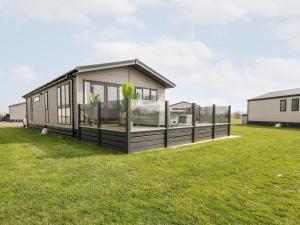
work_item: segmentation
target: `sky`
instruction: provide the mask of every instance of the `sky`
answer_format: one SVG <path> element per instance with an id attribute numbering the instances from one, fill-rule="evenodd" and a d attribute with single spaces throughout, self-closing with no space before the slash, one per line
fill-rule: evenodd
<path id="1" fill-rule="evenodd" d="M 299 87 L 300 79 L 300 0 L 126 0 L 0 0 L 0 113 L 8 112 L 8 105 L 24 101 L 21 97 L 29 91 L 77 66 L 138 58 L 143 62 L 176 83 L 176 88 L 167 90 L 167 99 L 172 103 L 185 100 L 203 105 L 232 105 L 233 111 L 246 112 L 247 99 L 272 91 Z"/>

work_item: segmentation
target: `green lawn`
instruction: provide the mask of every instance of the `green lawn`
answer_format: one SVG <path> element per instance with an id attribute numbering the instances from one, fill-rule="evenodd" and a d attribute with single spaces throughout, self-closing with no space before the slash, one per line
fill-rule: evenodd
<path id="1" fill-rule="evenodd" d="M 300 130 L 257 127 L 233 126 L 233 133 L 241 136 L 241 138 L 227 139 L 172 149 L 154 151 L 130 155 L 120 154 L 107 149 L 82 144 L 74 140 L 59 138 L 52 136 L 40 136 L 36 131 L 20 128 L 0 128 L 0 224 L 138 224 L 299 224 L 300 218 Z"/>

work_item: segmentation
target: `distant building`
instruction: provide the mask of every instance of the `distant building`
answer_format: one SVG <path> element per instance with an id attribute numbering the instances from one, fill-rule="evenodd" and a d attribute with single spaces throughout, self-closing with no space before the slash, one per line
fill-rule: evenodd
<path id="1" fill-rule="evenodd" d="M 9 106 L 9 120 L 12 121 L 22 121 L 26 116 L 26 102 L 21 102 L 23 103 L 14 104 Z"/>
<path id="2" fill-rule="evenodd" d="M 293 126 L 300 126 L 300 113 L 299 106 L 300 92 L 300 88 L 293 89 L 278 91 L 270 92 L 248 100 L 248 124 L 252 124 L 273 125 L 277 123 L 281 123 L 282 125 Z"/>

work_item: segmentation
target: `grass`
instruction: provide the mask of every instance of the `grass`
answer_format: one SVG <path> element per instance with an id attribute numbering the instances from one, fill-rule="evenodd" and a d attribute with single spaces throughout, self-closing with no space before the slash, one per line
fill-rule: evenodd
<path id="1" fill-rule="evenodd" d="M 143 224 L 300 224 L 300 130 L 271 128 L 250 126 L 233 126 L 233 132 L 242 138 L 221 140 L 183 147 L 148 152 L 131 155 L 120 154 L 107 149 L 82 144 L 76 141 L 50 136 L 40 136 L 36 131 L 20 128 L 0 128 L 0 224 Z"/>

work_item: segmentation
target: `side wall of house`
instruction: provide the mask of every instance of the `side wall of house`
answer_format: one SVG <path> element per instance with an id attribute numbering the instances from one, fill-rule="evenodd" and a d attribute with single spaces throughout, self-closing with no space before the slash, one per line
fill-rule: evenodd
<path id="1" fill-rule="evenodd" d="M 26 114 L 26 103 L 22 103 L 24 104 L 19 104 L 10 106 L 9 108 L 10 120 L 21 120 L 25 118 Z"/>
<path id="2" fill-rule="evenodd" d="M 76 104 L 76 94 L 74 94 L 73 98 L 72 100 L 72 95 L 71 80 L 67 80 L 49 88 L 39 92 L 31 96 L 27 97 L 27 103 L 28 121 L 29 125 L 34 126 L 40 127 L 44 127 L 46 125 L 49 127 L 58 128 L 62 128 L 71 129 L 72 127 L 72 123 L 70 124 L 59 124 L 58 121 L 57 95 L 57 88 L 62 85 L 66 83 L 70 83 L 70 102 L 74 101 Z M 45 102 L 44 98 L 45 92 L 48 92 L 48 98 L 49 118 L 49 122 L 47 123 L 45 119 Z M 33 110 L 32 109 L 33 113 L 31 116 L 30 99 L 32 96 L 32 101 L 35 97 L 39 96 L 40 98 L 39 102 L 32 102 Z M 70 110 L 71 122 L 72 120 L 72 104 L 70 104 Z M 77 93 L 76 92 L 76 82 L 73 82 L 74 93 Z"/>
<path id="3" fill-rule="evenodd" d="M 248 121 L 251 122 L 275 122 L 296 123 L 300 123 L 300 111 L 292 111 L 292 99 L 296 98 L 300 98 L 300 96 L 296 97 L 287 97 L 272 99 L 261 100 L 251 101 L 248 102 Z M 282 112 L 280 110 L 280 100 L 287 100 L 287 106 L 286 111 Z"/>

